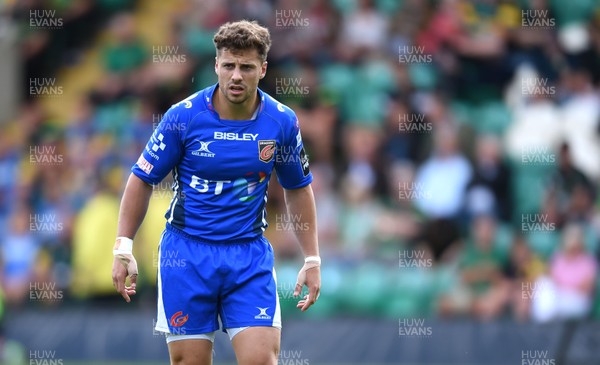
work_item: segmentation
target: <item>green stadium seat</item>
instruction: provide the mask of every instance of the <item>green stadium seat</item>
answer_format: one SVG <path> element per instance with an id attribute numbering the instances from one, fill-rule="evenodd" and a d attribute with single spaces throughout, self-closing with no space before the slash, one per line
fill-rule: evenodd
<path id="1" fill-rule="evenodd" d="M 474 126 L 474 108 L 468 103 L 457 100 L 454 100 L 449 103 L 449 108 L 455 120 L 459 123 L 465 125 Z"/>
<path id="2" fill-rule="evenodd" d="M 347 282 L 345 286 L 345 290 L 342 295 L 349 310 L 353 314 L 365 314 L 376 313 L 381 310 L 380 305 L 388 287 L 386 278 L 389 278 L 388 272 L 382 265 L 378 265 L 374 263 L 365 263 L 360 266 L 351 272 L 347 273 Z"/>
<path id="3" fill-rule="evenodd" d="M 411 82 L 416 89 L 432 90 L 437 84 L 438 80 L 438 75 L 436 69 L 432 65 L 425 63 L 416 63 L 414 64 L 410 64 L 408 69 Z"/>
<path id="4" fill-rule="evenodd" d="M 529 245 L 533 252 L 540 256 L 544 260 L 549 260 L 556 251 L 560 246 L 560 236 L 559 232 L 555 231 L 530 231 L 527 235 L 527 241 Z"/>
<path id="5" fill-rule="evenodd" d="M 557 19 L 558 26 L 563 26 L 567 24 L 589 20 L 594 14 L 594 10 L 598 10 L 600 7 L 600 3 L 596 0 L 571 0 L 567 1 L 561 0 L 551 0 L 550 5 L 553 12 Z"/>
<path id="6" fill-rule="evenodd" d="M 184 42 L 187 48 L 191 54 L 199 56 L 214 56 L 215 52 L 215 47 L 213 41 L 214 31 L 198 28 L 193 28 L 184 33 Z"/>
<path id="7" fill-rule="evenodd" d="M 499 101 L 494 102 L 489 102 L 482 105 L 475 109 L 473 115 L 473 125 L 477 131 L 481 133 L 501 135 L 511 122 L 511 114 L 507 107 Z"/>
<path id="8" fill-rule="evenodd" d="M 396 318 L 403 317 L 426 316 L 432 312 L 433 300 L 436 290 L 436 271 L 432 268 L 398 268 L 398 273 L 390 273 L 391 281 L 390 290 L 384 302 L 383 310 L 383 314 L 388 317 Z"/>
<path id="9" fill-rule="evenodd" d="M 332 96 L 333 100 L 341 100 L 347 91 L 354 83 L 355 73 L 349 66 L 340 64 L 334 64 L 332 65 L 323 67 L 320 71 L 319 75 L 320 83 L 320 89 L 325 93 Z"/>
<path id="10" fill-rule="evenodd" d="M 355 10 L 357 5 L 357 0 L 333 0 L 332 2 L 336 9 L 342 14 L 348 14 Z"/>
<path id="11" fill-rule="evenodd" d="M 396 89 L 396 85 L 394 72 L 390 67 L 388 63 L 376 61 L 366 63 L 359 71 L 358 77 L 355 83 L 357 87 L 358 85 L 361 89 L 376 92 L 390 92 Z"/>
<path id="12" fill-rule="evenodd" d="M 513 200 L 515 203 L 515 222 L 520 225 L 521 217 L 522 214 L 533 214 L 539 212 L 541 205 L 547 182 L 551 174 L 555 167 L 551 165 L 531 164 L 524 164 L 519 161 L 513 160 L 508 160 L 513 172 Z"/>
<path id="13" fill-rule="evenodd" d="M 512 246 L 514 236 L 513 232 L 513 228 L 510 224 L 499 223 L 496 228 L 495 249 L 502 255 L 503 259 L 508 260 Z"/>
<path id="14" fill-rule="evenodd" d="M 206 65 L 203 67 L 199 68 L 195 75 L 193 82 L 196 85 L 209 85 L 213 84 L 217 82 L 217 77 L 214 71 L 214 65 Z"/>
<path id="15" fill-rule="evenodd" d="M 404 4 L 404 0 L 376 0 L 376 4 L 379 11 L 386 14 L 392 14 L 400 10 Z"/>

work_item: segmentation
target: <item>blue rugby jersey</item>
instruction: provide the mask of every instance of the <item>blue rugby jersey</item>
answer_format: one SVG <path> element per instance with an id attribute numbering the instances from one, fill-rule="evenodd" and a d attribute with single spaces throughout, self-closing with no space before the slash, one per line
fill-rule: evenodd
<path id="1" fill-rule="evenodd" d="M 266 215 L 267 189 L 273 168 L 281 185 L 286 189 L 294 189 L 304 187 L 312 182 L 307 156 L 304 150 L 297 117 L 293 111 L 259 89 L 260 105 L 253 120 L 222 120 L 212 105 L 212 97 L 218 85 L 213 85 L 192 95 L 171 107 L 164 115 L 132 170 L 137 177 L 149 184 L 156 185 L 171 171 L 174 179 L 174 196 L 166 213 L 167 224 L 201 240 L 212 242 L 250 240 L 261 236 L 267 226 Z"/>

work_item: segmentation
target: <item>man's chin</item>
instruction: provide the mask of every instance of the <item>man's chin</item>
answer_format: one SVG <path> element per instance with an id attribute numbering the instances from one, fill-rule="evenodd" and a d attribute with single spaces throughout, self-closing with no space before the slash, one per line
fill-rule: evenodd
<path id="1" fill-rule="evenodd" d="M 227 97 L 227 99 L 230 103 L 235 104 L 241 104 L 245 102 L 248 98 L 247 95 L 234 95 L 228 94 Z"/>

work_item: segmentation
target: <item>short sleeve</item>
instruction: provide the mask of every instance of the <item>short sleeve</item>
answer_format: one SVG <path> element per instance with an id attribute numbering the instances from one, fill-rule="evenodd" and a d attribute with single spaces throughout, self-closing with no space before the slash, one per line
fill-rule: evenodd
<path id="1" fill-rule="evenodd" d="M 187 125 L 186 117 L 179 112 L 180 108 L 175 105 L 168 110 L 163 117 L 145 147 L 138 160 L 131 169 L 132 173 L 148 184 L 155 185 L 161 182 L 165 177 L 179 162 L 183 154 L 183 138 Z"/>
<path id="2" fill-rule="evenodd" d="M 296 189 L 301 188 L 311 183 L 313 178 L 309 168 L 309 159 L 304 147 L 297 117 L 293 114 L 293 120 L 286 123 L 283 127 L 284 136 L 282 144 L 277 148 L 275 162 L 275 168 L 278 180 L 282 187 L 286 189 Z"/>

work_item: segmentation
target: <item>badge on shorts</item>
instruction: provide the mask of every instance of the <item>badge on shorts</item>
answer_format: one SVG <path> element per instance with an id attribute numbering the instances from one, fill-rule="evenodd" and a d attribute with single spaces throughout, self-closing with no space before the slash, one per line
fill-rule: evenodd
<path id="1" fill-rule="evenodd" d="M 258 142 L 259 156 L 259 160 L 265 163 L 269 163 L 273 158 L 275 153 L 276 141 L 274 140 L 259 140 Z"/>

